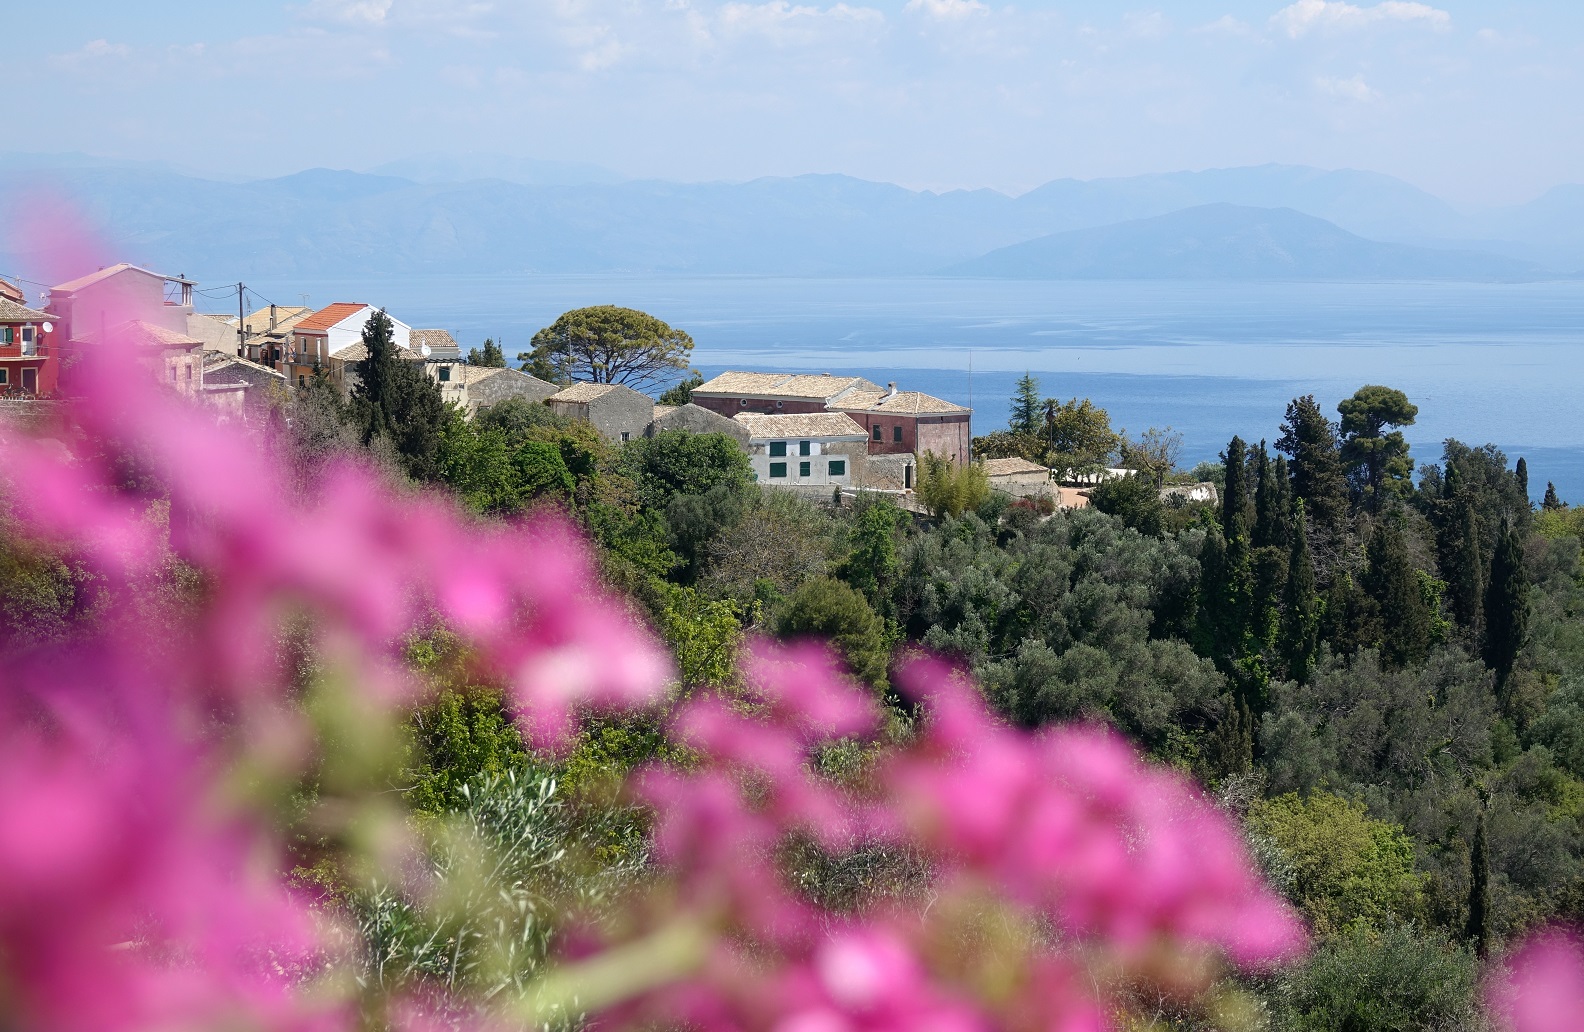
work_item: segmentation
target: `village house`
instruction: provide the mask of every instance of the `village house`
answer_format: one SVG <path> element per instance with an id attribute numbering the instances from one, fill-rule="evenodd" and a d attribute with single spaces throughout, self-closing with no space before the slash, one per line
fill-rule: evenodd
<path id="1" fill-rule="evenodd" d="M 363 303 L 335 303 L 317 311 L 298 322 L 288 335 L 288 347 L 280 362 L 279 371 L 301 387 L 318 367 L 339 383 L 345 383 L 346 366 L 366 355 L 360 350 L 354 356 L 346 353 L 355 346 L 361 350 L 363 328 L 378 309 Z M 398 349 L 405 351 L 410 347 L 410 326 L 391 317 L 394 341 Z"/>
<path id="2" fill-rule="evenodd" d="M 916 455 L 929 451 L 962 465 L 968 462 L 973 440 L 970 423 L 973 413 L 960 405 L 917 391 L 898 391 L 895 383 L 888 383 L 885 389 L 848 391 L 831 403 L 831 408 L 852 416 L 869 434 L 870 455 Z"/>
<path id="3" fill-rule="evenodd" d="M 730 417 L 743 413 L 782 414 L 846 412 L 865 430 L 869 455 L 915 455 L 928 450 L 960 464 L 969 461 L 971 445 L 971 410 L 920 392 L 899 392 L 893 382 L 883 389 L 865 378 L 812 374 L 761 373 L 729 371 L 713 378 L 691 391 L 693 403 Z"/>
<path id="4" fill-rule="evenodd" d="M 654 417 L 654 402 L 650 397 L 621 384 L 577 383 L 563 389 L 547 398 L 545 403 L 555 412 L 565 417 L 589 422 L 608 439 L 622 443 L 644 436 Z"/>
<path id="5" fill-rule="evenodd" d="M 534 403 L 543 402 L 558 393 L 559 388 L 520 370 L 508 368 L 460 365 L 459 370 L 460 397 L 457 403 L 470 419 L 478 410 L 511 398 L 520 398 Z"/>
<path id="6" fill-rule="evenodd" d="M 48 396 L 56 391 L 59 363 L 52 360 L 50 342 L 54 335 L 53 326 L 45 313 L 26 306 L 8 294 L 0 296 L 0 393 L 33 396 Z"/>
<path id="7" fill-rule="evenodd" d="M 829 411 L 835 401 L 856 390 L 879 390 L 878 386 L 861 377 L 727 371 L 692 389 L 691 402 L 731 418 L 740 413 L 781 414 L 815 413 Z"/>
<path id="8" fill-rule="evenodd" d="M 653 437 L 663 432 L 675 430 L 693 433 L 722 433 L 734 438 L 746 452 L 749 447 L 749 431 L 744 423 L 722 416 L 717 412 L 689 403 L 679 406 L 656 404 L 653 409 L 653 419 L 646 431 L 647 436 Z"/>
<path id="9" fill-rule="evenodd" d="M 202 340 L 186 332 L 192 312 L 193 282 L 180 276 L 169 276 L 123 262 L 50 288 L 46 311 L 54 325 L 47 363 L 60 363 L 70 352 L 107 342 L 135 347 L 160 380 L 188 395 L 202 395 Z"/>
<path id="10" fill-rule="evenodd" d="M 742 413 L 734 418 L 746 426 L 749 434 L 749 458 L 758 482 L 772 486 L 799 487 L 851 486 L 857 482 L 855 465 L 867 458 L 867 434 L 849 417 L 841 413 L 818 412 L 798 414 L 765 415 L 758 413 Z"/>
<path id="11" fill-rule="evenodd" d="M 242 324 L 243 356 L 249 360 L 278 370 L 290 345 L 291 332 L 298 324 L 314 313 L 314 309 L 303 306 L 280 306 L 272 304 L 244 317 Z"/>

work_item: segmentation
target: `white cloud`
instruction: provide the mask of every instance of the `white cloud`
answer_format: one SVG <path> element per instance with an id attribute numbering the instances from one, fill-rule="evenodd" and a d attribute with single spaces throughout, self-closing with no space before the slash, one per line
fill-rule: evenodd
<path id="1" fill-rule="evenodd" d="M 1438 30 L 1449 28 L 1451 17 L 1449 13 L 1424 3 L 1401 0 L 1385 0 L 1372 6 L 1360 6 L 1340 0 L 1299 0 L 1276 13 L 1271 20 L 1273 25 L 1295 39 L 1315 30 L 1341 30 L 1362 28 L 1385 22 L 1408 23 L 1421 23 Z"/>
<path id="2" fill-rule="evenodd" d="M 111 43 L 102 38 L 90 41 L 77 50 L 62 54 L 52 55 L 49 59 L 50 63 L 63 68 L 78 68 L 112 59 L 126 58 L 132 52 L 127 45 L 122 43 Z"/>
<path id="3" fill-rule="evenodd" d="M 1348 78 L 1318 77 L 1315 81 L 1316 88 L 1324 95 L 1363 103 L 1369 103 L 1379 99 L 1381 95 L 1364 80 L 1362 73 Z"/>
<path id="4" fill-rule="evenodd" d="M 955 20 L 978 14 L 986 13 L 988 9 L 987 5 L 979 0 L 908 0 L 905 9 L 911 12 L 922 13 L 933 18 L 945 20 Z"/>
<path id="5" fill-rule="evenodd" d="M 392 8 L 393 0 L 312 0 L 303 11 L 304 16 L 314 19 L 353 24 L 375 25 L 384 23 Z"/>
<path id="6" fill-rule="evenodd" d="M 780 43 L 811 42 L 816 35 L 828 26 L 875 26 L 884 22 L 884 14 L 876 9 L 839 3 L 827 8 L 792 4 L 784 0 L 771 0 L 765 3 L 727 3 L 720 8 L 718 18 L 722 31 L 759 34 Z"/>
<path id="7" fill-rule="evenodd" d="M 1159 10 L 1145 13 L 1125 13 L 1122 20 L 1124 31 L 1130 36 L 1146 39 L 1158 39 L 1168 34 L 1172 25 L 1169 21 Z"/>
<path id="8" fill-rule="evenodd" d="M 1191 31 L 1198 33 L 1227 35 L 1245 37 L 1253 37 L 1258 35 L 1255 29 L 1247 23 L 1229 14 L 1221 17 L 1210 23 L 1197 27 Z"/>

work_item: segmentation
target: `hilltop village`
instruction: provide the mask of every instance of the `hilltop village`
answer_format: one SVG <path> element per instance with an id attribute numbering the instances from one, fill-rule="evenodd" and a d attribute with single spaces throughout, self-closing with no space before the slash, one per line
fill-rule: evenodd
<path id="1" fill-rule="evenodd" d="M 906 505 L 918 481 L 920 455 L 928 454 L 960 468 L 978 457 L 988 485 L 1014 497 L 1040 500 L 1048 509 L 1085 507 L 1096 478 L 1133 475 L 1133 469 L 1095 469 L 1082 476 L 1059 477 L 1050 467 L 1017 456 L 975 457 L 970 409 L 931 395 L 848 375 L 730 371 L 686 384 L 682 399 L 669 394 L 658 400 L 622 382 L 550 382 L 497 360 L 483 365 L 476 347 L 467 355 L 448 329 L 415 327 L 387 312 L 397 356 L 420 367 L 445 400 L 467 419 L 509 398 L 542 405 L 562 416 L 588 423 L 616 445 L 669 430 L 726 434 L 747 453 L 760 484 L 833 496 L 833 492 L 877 491 L 897 495 Z M 17 400 L 52 399 L 70 388 L 62 379 L 75 353 L 107 339 L 140 347 L 154 377 L 181 393 L 200 399 L 230 419 L 261 420 L 285 391 L 319 377 L 348 394 L 358 383 L 357 365 L 368 357 L 363 332 L 378 308 L 368 303 L 340 302 L 321 307 L 270 305 L 233 317 L 195 311 L 195 281 L 121 263 L 46 288 L 33 308 L 21 288 L 0 279 L 0 396 Z M 1214 485 L 1204 485 L 1195 500 L 1209 500 Z"/>

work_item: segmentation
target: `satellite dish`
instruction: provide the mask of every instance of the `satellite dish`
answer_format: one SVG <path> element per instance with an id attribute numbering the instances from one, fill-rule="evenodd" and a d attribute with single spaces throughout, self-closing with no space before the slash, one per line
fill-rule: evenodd
<path id="1" fill-rule="evenodd" d="M 41 325 L 42 331 L 46 334 L 53 333 L 54 329 L 53 323 L 45 320 Z"/>
<path id="2" fill-rule="evenodd" d="M 422 357 L 426 359 L 431 356 L 432 350 L 430 346 L 426 344 L 422 344 L 419 349 Z"/>

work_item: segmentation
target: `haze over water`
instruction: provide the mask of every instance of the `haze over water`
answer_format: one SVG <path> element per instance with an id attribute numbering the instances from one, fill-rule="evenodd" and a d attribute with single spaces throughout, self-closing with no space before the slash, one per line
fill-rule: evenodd
<path id="1" fill-rule="evenodd" d="M 493 335 L 511 357 L 564 309 L 611 302 L 642 309 L 688 331 L 697 342 L 693 361 L 707 376 L 726 368 L 848 372 L 974 405 L 976 435 L 1004 426 L 1013 381 L 1027 369 L 1050 397 L 1089 397 L 1129 431 L 1168 425 L 1184 434 L 1183 464 L 1214 458 L 1234 432 L 1251 441 L 1276 439 L 1287 400 L 1309 392 L 1334 416 L 1336 402 L 1367 382 L 1399 387 L 1421 408 L 1418 423 L 1405 431 L 1419 463 L 1437 461 L 1446 436 L 1475 445 L 1489 442 L 1528 459 L 1532 492 L 1538 497 L 1549 479 L 1567 501 L 1584 502 L 1584 416 L 1577 387 L 1584 376 L 1584 282 L 1524 284 L 995 281 L 927 278 L 826 280 L 789 277 L 519 276 L 386 278 L 368 282 L 258 283 L 256 289 L 281 304 L 298 303 L 300 290 L 313 290 L 310 305 L 356 299 L 382 304 L 410 325 L 450 328 L 465 349 Z"/>

